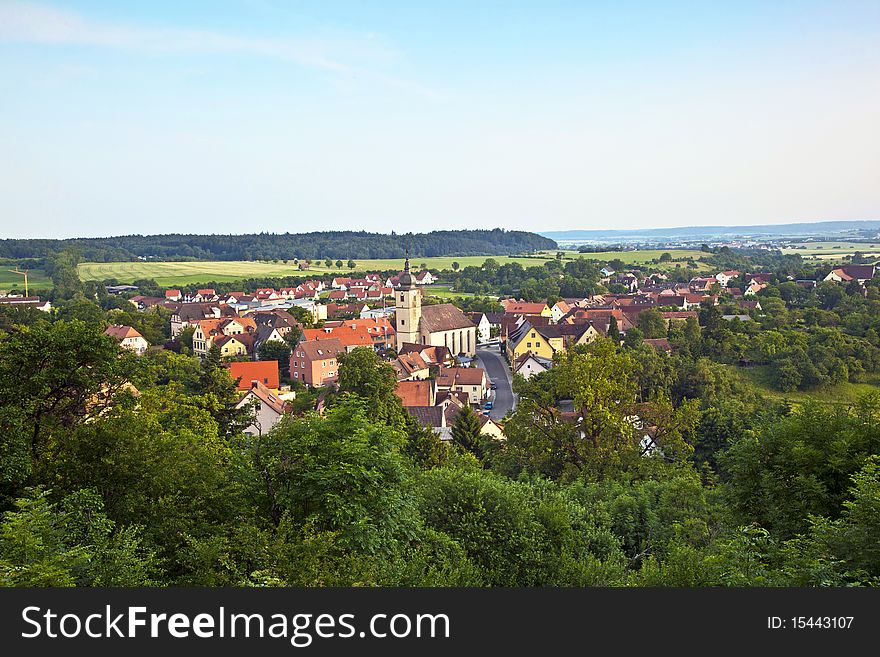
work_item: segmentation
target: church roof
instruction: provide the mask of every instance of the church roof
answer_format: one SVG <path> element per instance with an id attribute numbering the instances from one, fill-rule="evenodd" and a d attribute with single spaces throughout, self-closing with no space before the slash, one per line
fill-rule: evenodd
<path id="1" fill-rule="evenodd" d="M 460 309 L 451 304 L 424 305 L 421 309 L 421 322 L 420 329 L 424 332 L 428 332 L 432 333 L 465 328 L 473 328 L 474 324 Z"/>

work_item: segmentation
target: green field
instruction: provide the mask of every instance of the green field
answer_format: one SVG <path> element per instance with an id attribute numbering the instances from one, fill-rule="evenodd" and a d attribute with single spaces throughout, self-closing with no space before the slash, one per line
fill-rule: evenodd
<path id="1" fill-rule="evenodd" d="M 7 270 L 14 269 L 13 267 L 0 265 L 0 290 L 7 291 L 24 292 L 24 277 Z M 28 277 L 29 289 L 46 289 L 52 287 L 52 281 L 46 276 L 44 271 L 37 269 L 33 269 L 28 272 Z"/>
<path id="2" fill-rule="evenodd" d="M 781 251 L 785 254 L 798 254 L 807 259 L 824 260 L 841 260 L 846 256 L 851 255 L 857 251 L 862 253 L 866 256 L 880 258 L 880 242 L 858 243 L 860 242 L 831 241 L 827 242 L 813 242 L 793 243 Z"/>
<path id="3" fill-rule="evenodd" d="M 729 371 L 742 381 L 747 383 L 754 387 L 765 397 L 776 399 L 785 399 L 796 404 L 812 401 L 836 404 L 851 404 L 867 393 L 880 391 L 880 378 L 868 383 L 844 383 L 813 390 L 782 392 L 774 388 L 771 380 L 769 366 L 759 366 L 748 368 L 728 366 Z"/>
<path id="4" fill-rule="evenodd" d="M 338 274 L 344 275 L 357 272 L 395 270 L 401 268 L 403 263 L 398 259 L 357 260 L 355 269 L 327 267 L 321 262 L 313 262 L 308 272 L 299 271 L 293 262 L 220 261 L 164 262 L 143 262 L 83 263 L 79 265 L 79 275 L 82 280 L 95 280 L 116 279 L 123 283 L 130 283 L 139 278 L 153 278 L 161 286 L 196 284 L 210 281 L 230 282 L 249 278 Z M 659 250 L 611 252 L 580 254 L 575 251 L 564 251 L 566 260 L 581 257 L 602 262 L 617 258 L 628 264 L 639 265 L 658 258 L 665 251 Z M 484 256 L 416 258 L 412 263 L 415 268 L 420 268 L 423 263 L 433 270 L 452 269 L 452 262 L 458 262 L 462 268 L 469 266 L 481 266 L 488 257 Z M 525 267 L 539 265 L 556 257 L 554 252 L 538 257 L 496 256 L 495 260 L 501 264 L 517 262 Z M 691 257 L 697 259 L 706 254 L 696 250 L 669 250 L 674 259 Z"/>

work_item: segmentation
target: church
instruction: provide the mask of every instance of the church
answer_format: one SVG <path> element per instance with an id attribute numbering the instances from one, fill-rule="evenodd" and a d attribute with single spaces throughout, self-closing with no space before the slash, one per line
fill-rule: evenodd
<path id="1" fill-rule="evenodd" d="M 447 347 L 453 355 L 476 356 L 476 326 L 466 317 L 462 311 L 452 304 L 421 305 L 421 292 L 410 269 L 408 256 L 404 266 L 404 271 L 400 276 L 395 291 L 397 349 L 400 350 L 403 344 L 408 343 Z"/>

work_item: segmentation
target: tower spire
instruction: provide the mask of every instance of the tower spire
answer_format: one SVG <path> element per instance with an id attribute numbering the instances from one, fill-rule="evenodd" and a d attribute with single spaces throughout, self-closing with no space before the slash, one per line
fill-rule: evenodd
<path id="1" fill-rule="evenodd" d="M 409 249 L 408 246 L 405 252 L 405 260 L 404 271 L 409 273 L 410 269 L 409 256 Z"/>

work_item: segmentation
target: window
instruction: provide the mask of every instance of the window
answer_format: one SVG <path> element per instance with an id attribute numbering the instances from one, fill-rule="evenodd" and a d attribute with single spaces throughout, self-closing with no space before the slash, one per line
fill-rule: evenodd
<path id="1" fill-rule="evenodd" d="M 527 348 L 531 348 L 532 347 L 532 343 L 531 342 L 527 342 Z"/>
<path id="2" fill-rule="evenodd" d="M 535 343 L 536 348 L 540 347 L 541 345 L 540 341 Z"/>
<path id="3" fill-rule="evenodd" d="M 264 377 L 264 384 L 268 384 L 269 380 L 268 382 L 268 377 Z"/>
<path id="4" fill-rule="evenodd" d="M 400 321 L 401 325 L 405 325 L 405 319 L 401 319 Z"/>
<path id="5" fill-rule="evenodd" d="M 298 372 L 294 372 L 293 374 L 295 378 L 299 378 Z"/>
<path id="6" fill-rule="evenodd" d="M 255 410 L 259 412 L 261 409 L 262 408 L 260 403 L 258 401 L 255 406 Z"/>
<path id="7" fill-rule="evenodd" d="M 400 297 L 400 301 L 403 302 L 404 302 L 405 298 L 403 294 L 401 294 Z"/>

